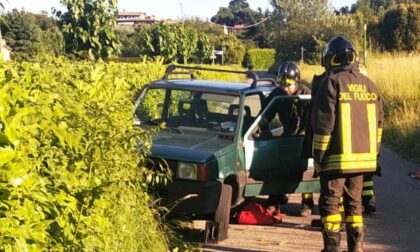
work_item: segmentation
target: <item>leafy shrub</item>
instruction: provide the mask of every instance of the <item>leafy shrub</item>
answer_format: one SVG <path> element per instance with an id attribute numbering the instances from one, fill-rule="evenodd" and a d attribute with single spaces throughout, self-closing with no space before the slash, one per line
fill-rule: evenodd
<path id="1" fill-rule="evenodd" d="M 189 27 L 177 24 L 171 25 L 161 23 L 156 25 L 146 26 L 139 26 L 137 27 L 134 35 L 136 39 L 139 51 L 141 57 L 145 56 L 154 59 L 158 57 L 162 57 L 165 63 L 178 62 L 186 64 L 189 63 L 203 63 L 204 61 L 208 61 L 214 47 L 211 45 L 209 35 Z"/>
<path id="2" fill-rule="evenodd" d="M 44 60 L 40 63 L 0 64 L 0 164 L 2 171 L 0 181 L 0 250 L 5 251 L 62 251 L 66 250 L 109 251 L 168 251 L 168 242 L 156 219 L 156 213 L 150 209 L 150 200 L 145 188 L 154 175 L 144 168 L 145 159 L 150 145 L 151 132 L 132 129 L 131 100 L 135 90 L 151 80 L 163 75 L 162 62 L 131 64 L 70 62 L 61 59 L 55 60 Z M 140 141 L 143 147 L 139 152 L 137 146 Z"/>
<path id="3" fill-rule="evenodd" d="M 275 64 L 275 57 L 276 53 L 274 49 L 249 49 L 245 55 L 244 60 L 244 67 L 248 66 L 248 64 L 252 64 L 254 68 L 254 69 L 258 69 L 267 70 L 274 64 Z"/>
<path id="4" fill-rule="evenodd" d="M 228 64 L 242 64 L 245 53 L 245 47 L 242 42 L 232 35 L 226 35 L 222 37 L 221 37 L 216 47 L 220 49 L 224 49 L 224 62 Z"/>

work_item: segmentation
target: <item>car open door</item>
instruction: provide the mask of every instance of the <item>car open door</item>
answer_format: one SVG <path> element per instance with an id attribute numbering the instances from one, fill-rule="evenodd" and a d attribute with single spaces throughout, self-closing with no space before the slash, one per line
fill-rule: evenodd
<path id="1" fill-rule="evenodd" d="M 245 196 L 251 196 L 267 194 L 282 193 L 303 192 L 316 191 L 318 186 L 300 182 L 305 181 L 315 181 L 312 177 L 313 173 L 313 163 L 311 158 L 310 160 L 301 158 L 302 149 L 304 137 L 303 132 L 295 132 L 292 134 L 284 134 L 284 128 L 280 120 L 277 115 L 269 122 L 267 122 L 267 115 L 271 114 L 277 110 L 282 106 L 288 106 L 292 103 L 296 104 L 303 103 L 309 103 L 310 99 L 310 95 L 302 95 L 298 96 L 279 96 L 272 100 L 264 110 L 260 114 L 245 134 L 244 137 L 245 159 L 245 164 L 247 176 L 247 185 L 245 191 Z"/>

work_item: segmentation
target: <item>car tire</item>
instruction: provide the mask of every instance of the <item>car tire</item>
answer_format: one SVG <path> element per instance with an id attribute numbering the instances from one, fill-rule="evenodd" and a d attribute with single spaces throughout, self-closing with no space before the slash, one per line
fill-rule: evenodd
<path id="1" fill-rule="evenodd" d="M 223 184 L 221 190 L 220 198 L 219 199 L 219 203 L 215 213 L 215 221 L 216 223 L 217 221 L 219 230 L 218 231 L 218 239 L 216 240 L 220 241 L 224 240 L 228 238 L 228 232 L 230 216 L 231 209 L 232 191 L 232 187 L 231 185 Z"/>

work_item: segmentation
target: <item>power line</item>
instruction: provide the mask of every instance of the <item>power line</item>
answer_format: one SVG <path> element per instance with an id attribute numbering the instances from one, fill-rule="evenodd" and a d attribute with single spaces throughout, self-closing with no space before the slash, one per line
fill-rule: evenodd
<path id="1" fill-rule="evenodd" d="M 229 29 L 237 29 L 235 30 L 243 29 L 247 29 L 258 25 L 265 22 L 270 18 L 272 17 L 270 16 L 267 17 L 256 23 L 242 27 L 238 27 L 232 26 L 223 25 L 216 23 L 215 23 L 211 21 L 206 21 L 214 25 L 219 26 L 225 28 L 225 27 Z"/>

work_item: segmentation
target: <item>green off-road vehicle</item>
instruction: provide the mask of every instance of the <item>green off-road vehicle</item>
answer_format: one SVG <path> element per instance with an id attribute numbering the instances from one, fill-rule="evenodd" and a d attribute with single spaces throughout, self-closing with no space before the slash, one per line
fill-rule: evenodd
<path id="1" fill-rule="evenodd" d="M 267 127 L 260 127 L 265 114 L 276 108 L 278 103 L 292 99 L 298 102 L 309 102 L 311 96 L 301 96 L 277 97 L 261 112 L 262 103 L 265 98 L 275 87 L 275 81 L 271 79 L 261 79 L 252 71 L 242 72 L 191 67 L 183 67 L 171 65 L 167 69 L 164 77 L 147 85 L 137 99 L 134 110 L 136 124 L 142 127 L 149 127 L 162 124 L 166 126 L 154 137 L 151 153 L 150 170 L 155 165 L 167 164 L 173 172 L 173 180 L 159 191 L 164 205 L 171 205 L 173 212 L 196 216 L 213 216 L 213 222 L 207 228 L 211 235 L 210 239 L 222 240 L 226 238 L 231 208 L 237 206 L 247 198 L 262 195 L 276 195 L 286 193 L 299 193 L 319 191 L 319 181 L 313 178 L 313 161 L 300 158 L 304 135 L 282 136 L 283 128 L 278 117 L 272 120 Z M 221 82 L 195 79 L 192 70 L 210 70 L 246 74 L 248 78 L 248 83 Z M 170 79 L 171 74 L 190 74 L 189 79 Z M 176 72 L 177 68 L 189 69 L 187 72 Z"/>

